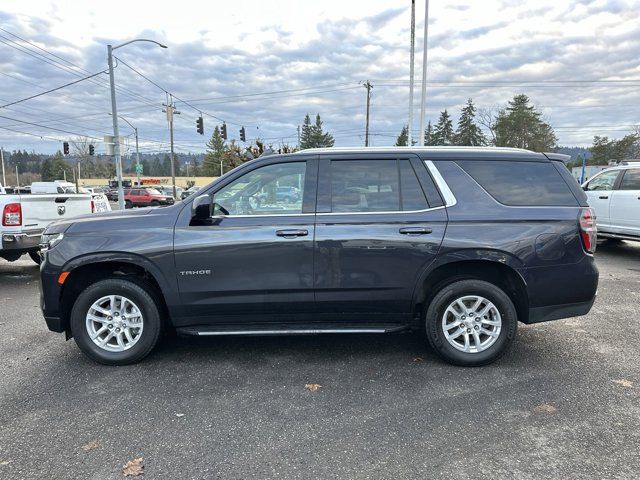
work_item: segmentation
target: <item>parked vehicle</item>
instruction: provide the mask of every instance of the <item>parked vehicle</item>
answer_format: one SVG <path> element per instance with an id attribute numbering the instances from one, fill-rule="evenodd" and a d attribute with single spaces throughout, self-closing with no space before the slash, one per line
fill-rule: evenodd
<path id="1" fill-rule="evenodd" d="M 515 337 L 518 321 L 528 324 L 587 314 L 593 304 L 599 279 L 594 257 L 596 229 L 586 196 L 557 156 L 515 149 L 473 148 L 356 148 L 308 150 L 286 155 L 272 155 L 247 162 L 173 207 L 114 213 L 52 224 L 43 235 L 42 308 L 49 330 L 67 333 L 90 358 L 105 364 L 124 364 L 139 361 L 154 348 L 164 328 L 174 328 L 180 334 L 201 336 L 342 333 L 383 333 L 413 330 L 425 331 L 429 344 L 447 361 L 461 365 L 483 365 L 500 357 Z M 302 185 L 299 201 L 256 202 L 257 197 L 277 192 L 278 185 Z"/>
<path id="2" fill-rule="evenodd" d="M 169 196 L 173 197 L 177 200 L 182 198 L 182 194 L 184 190 L 183 188 L 179 187 L 176 186 L 176 193 L 175 198 L 174 195 L 173 186 L 171 185 L 163 185 L 154 187 L 156 189 L 166 196 Z"/>
<path id="3" fill-rule="evenodd" d="M 300 193 L 298 188 L 291 186 L 284 186 L 282 187 L 277 187 L 276 192 L 276 198 L 277 202 L 292 203 L 300 200 Z"/>
<path id="4" fill-rule="evenodd" d="M 198 192 L 201 188 L 200 186 L 193 186 L 185 190 L 181 193 L 181 199 L 183 200 L 185 199 L 194 193 Z"/>
<path id="5" fill-rule="evenodd" d="M 594 208 L 599 237 L 618 240 L 629 240 L 640 241 L 640 162 L 631 162 L 625 165 L 621 165 L 603 171 L 582 184 L 588 198 L 589 205 Z"/>
<path id="6" fill-rule="evenodd" d="M 142 207 L 151 206 L 155 207 L 160 206 L 173 205 L 175 202 L 172 196 L 168 196 L 163 194 L 155 188 L 133 188 L 124 191 L 125 208 Z"/>
<path id="7" fill-rule="evenodd" d="M 95 208 L 91 195 L 71 193 L 58 193 L 56 182 L 37 182 L 32 185 L 33 194 L 9 194 L 0 184 L 0 209 L 2 216 L 0 227 L 0 258 L 10 261 L 15 261 L 26 253 L 37 263 L 41 263 L 38 251 L 42 232 L 47 225 L 57 219 L 72 217 L 93 212 Z M 45 193 L 46 189 L 53 189 L 53 193 Z"/>

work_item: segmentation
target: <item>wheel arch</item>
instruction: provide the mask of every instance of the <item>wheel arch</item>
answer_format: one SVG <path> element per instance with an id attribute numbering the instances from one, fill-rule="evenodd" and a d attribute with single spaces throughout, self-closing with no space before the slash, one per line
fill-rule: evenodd
<path id="1" fill-rule="evenodd" d="M 529 314 L 529 299 L 525 281 L 516 267 L 512 264 L 505 262 L 486 259 L 469 258 L 451 261 L 435 266 L 425 273 L 415 289 L 414 300 L 415 315 L 421 318 L 424 311 L 438 291 L 453 282 L 465 279 L 473 279 L 487 281 L 501 288 L 510 297 L 516 309 L 519 321 L 527 323 Z"/>
<path id="2" fill-rule="evenodd" d="M 60 314 L 69 336 L 69 321 L 74 302 L 80 292 L 89 285 L 109 277 L 121 277 L 148 288 L 155 298 L 165 320 L 170 321 L 169 311 L 165 295 L 169 288 L 165 278 L 159 270 L 149 261 L 136 255 L 111 253 L 104 253 L 96 256 L 79 257 L 66 264 L 62 270 L 69 273 L 66 278 L 60 291 Z"/>

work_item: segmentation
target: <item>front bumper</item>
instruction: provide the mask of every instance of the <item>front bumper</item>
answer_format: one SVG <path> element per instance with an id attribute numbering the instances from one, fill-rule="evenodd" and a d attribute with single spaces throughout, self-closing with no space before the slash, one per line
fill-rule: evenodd
<path id="1" fill-rule="evenodd" d="M 38 250 L 41 237 L 43 230 L 39 229 L 21 233 L 3 233 L 1 240 L 1 251 L 5 250 L 11 252 L 25 252 Z"/>

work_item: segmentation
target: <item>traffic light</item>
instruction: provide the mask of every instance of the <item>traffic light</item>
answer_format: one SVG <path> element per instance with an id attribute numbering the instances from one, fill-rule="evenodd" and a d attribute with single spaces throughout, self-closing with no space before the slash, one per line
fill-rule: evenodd
<path id="1" fill-rule="evenodd" d="M 227 130 L 226 123 L 223 123 L 221 127 L 220 133 L 221 131 L 221 137 L 226 140 L 227 138 Z"/>
<path id="2" fill-rule="evenodd" d="M 240 130 L 240 140 L 245 143 L 246 139 L 245 129 L 243 125 Z"/>
<path id="3" fill-rule="evenodd" d="M 89 155 L 92 156 L 93 156 L 95 152 L 94 145 L 90 144 L 89 147 Z"/>
<path id="4" fill-rule="evenodd" d="M 203 119 L 203 118 L 201 115 L 197 120 L 197 132 L 202 135 L 204 134 Z"/>
<path id="5" fill-rule="evenodd" d="M 65 141 L 64 143 L 63 141 L 63 153 L 66 155 L 70 154 L 69 153 L 69 143 Z"/>

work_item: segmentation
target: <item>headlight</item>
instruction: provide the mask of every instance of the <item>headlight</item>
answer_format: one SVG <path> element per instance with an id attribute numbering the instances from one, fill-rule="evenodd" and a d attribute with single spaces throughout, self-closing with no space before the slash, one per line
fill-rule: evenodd
<path id="1" fill-rule="evenodd" d="M 54 234 L 44 234 L 41 236 L 40 247 L 40 251 L 43 253 L 53 248 L 57 244 L 64 238 L 64 233 L 56 233 Z"/>

